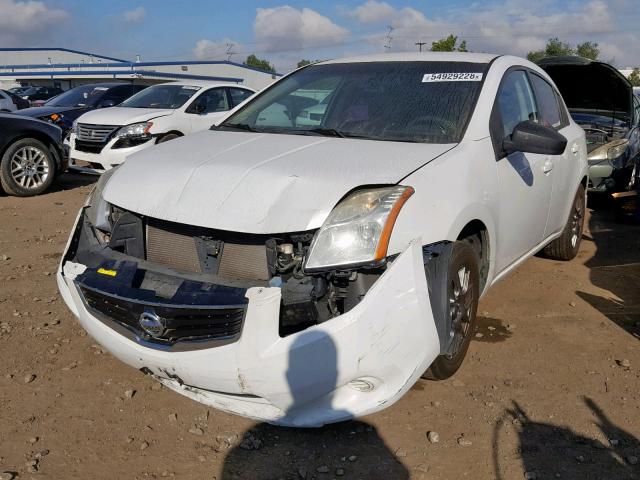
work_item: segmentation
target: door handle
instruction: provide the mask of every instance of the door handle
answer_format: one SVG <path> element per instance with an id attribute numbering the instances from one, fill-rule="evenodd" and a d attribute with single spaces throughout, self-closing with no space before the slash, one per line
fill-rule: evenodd
<path id="1" fill-rule="evenodd" d="M 553 161 L 549 158 L 547 158 L 544 163 L 542 168 L 544 173 L 547 174 L 551 171 L 553 170 L 554 164 L 553 166 Z"/>
<path id="2" fill-rule="evenodd" d="M 575 156 L 577 156 L 579 153 L 579 147 L 577 143 L 573 143 L 571 149 L 572 154 Z"/>

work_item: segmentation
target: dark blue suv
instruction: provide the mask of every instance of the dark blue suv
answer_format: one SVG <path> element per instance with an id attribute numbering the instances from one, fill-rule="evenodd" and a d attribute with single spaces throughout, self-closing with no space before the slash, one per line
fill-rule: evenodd
<path id="1" fill-rule="evenodd" d="M 21 110 L 15 113 L 40 119 L 59 126 L 65 134 L 70 130 L 74 120 L 88 111 L 100 108 L 112 107 L 121 103 L 129 97 L 145 88 L 145 85 L 134 85 L 127 83 L 99 83 L 79 86 L 71 89 L 53 98 L 40 107 L 34 107 Z"/>

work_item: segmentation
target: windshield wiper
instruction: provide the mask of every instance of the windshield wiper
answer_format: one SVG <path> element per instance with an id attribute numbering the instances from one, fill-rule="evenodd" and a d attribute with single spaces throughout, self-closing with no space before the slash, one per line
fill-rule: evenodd
<path id="1" fill-rule="evenodd" d="M 312 129 L 305 130 L 305 131 L 318 134 L 324 136 L 329 136 L 333 137 L 346 138 L 346 135 L 338 130 L 331 128 L 314 128 Z"/>
<path id="2" fill-rule="evenodd" d="M 227 128 L 247 131 L 251 132 L 255 132 L 258 131 L 251 126 L 245 123 L 234 123 L 232 124 L 222 124 L 218 126 L 213 125 L 212 129 L 220 129 Z"/>

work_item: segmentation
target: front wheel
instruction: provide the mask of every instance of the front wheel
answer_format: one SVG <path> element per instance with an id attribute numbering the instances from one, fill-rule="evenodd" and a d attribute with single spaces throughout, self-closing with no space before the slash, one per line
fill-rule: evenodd
<path id="1" fill-rule="evenodd" d="M 7 148 L 0 162 L 0 183 L 6 194 L 23 197 L 37 195 L 45 191 L 53 183 L 55 171 L 55 163 L 52 152 L 41 141 L 31 138 L 25 138 L 17 141 Z"/>
<path id="2" fill-rule="evenodd" d="M 431 380 L 443 380 L 453 375 L 460 367 L 466 355 L 475 328 L 477 307 L 479 298 L 479 261 L 476 253 L 469 243 L 464 241 L 456 241 L 453 246 L 447 277 L 448 313 L 450 317 L 451 327 L 450 333 L 451 343 L 448 353 L 437 357 L 422 377 Z"/>
<path id="3" fill-rule="evenodd" d="M 179 135 L 171 133 L 159 137 L 156 143 L 158 144 L 166 142 L 174 139 L 179 138 Z"/>
<path id="4" fill-rule="evenodd" d="M 579 248 L 582 236 L 585 212 L 585 190 L 583 185 L 580 185 L 576 192 L 569 217 L 561 236 L 550 243 L 543 249 L 543 254 L 549 258 L 566 261 L 571 260 L 577 255 Z"/>

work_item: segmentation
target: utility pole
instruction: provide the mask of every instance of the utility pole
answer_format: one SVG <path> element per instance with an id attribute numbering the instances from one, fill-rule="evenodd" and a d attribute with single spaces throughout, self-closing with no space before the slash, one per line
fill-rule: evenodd
<path id="1" fill-rule="evenodd" d="M 233 55 L 237 53 L 235 52 L 233 52 L 232 49 L 234 45 L 233 43 L 227 43 L 226 46 L 227 47 L 226 49 L 227 61 L 231 61 L 232 54 Z"/>
<path id="2" fill-rule="evenodd" d="M 422 47 L 427 43 L 425 42 L 416 42 L 415 45 L 417 45 L 419 48 L 419 52 L 422 52 Z"/>
<path id="3" fill-rule="evenodd" d="M 386 52 L 389 52 L 391 48 L 391 43 L 393 39 L 394 38 L 390 35 L 394 28 L 391 26 L 387 26 L 388 30 L 386 35 L 385 38 L 386 39 L 384 47 Z"/>

